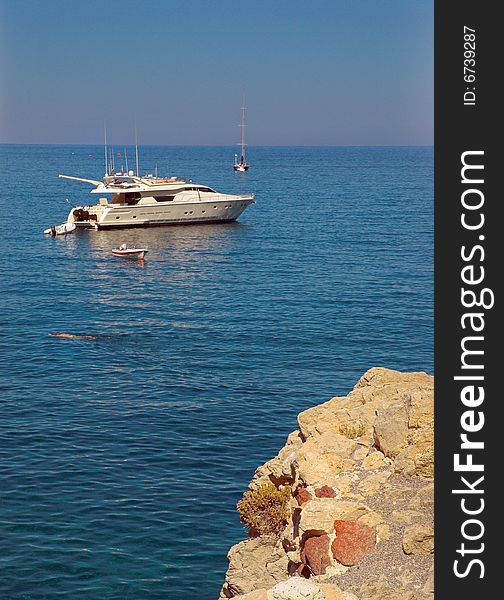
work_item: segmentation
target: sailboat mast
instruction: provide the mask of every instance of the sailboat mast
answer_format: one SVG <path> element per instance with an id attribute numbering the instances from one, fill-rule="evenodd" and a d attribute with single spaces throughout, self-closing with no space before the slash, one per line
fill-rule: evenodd
<path id="1" fill-rule="evenodd" d="M 240 162 L 238 162 L 235 156 L 234 170 L 241 172 L 249 170 L 249 166 L 245 158 L 245 121 L 245 113 L 246 109 L 245 102 L 245 96 L 243 96 L 241 111 L 241 119 L 240 123 L 241 133 L 241 155 Z"/>
<path id="2" fill-rule="evenodd" d="M 135 119 L 135 141 L 136 161 L 136 176 L 139 177 L 139 168 L 138 149 L 137 130 L 137 124 Z"/>
<path id="3" fill-rule="evenodd" d="M 241 161 L 244 162 L 245 158 L 245 143 L 244 134 L 245 122 L 244 124 L 245 116 L 245 107 L 243 104 L 242 108 L 241 129 Z"/>

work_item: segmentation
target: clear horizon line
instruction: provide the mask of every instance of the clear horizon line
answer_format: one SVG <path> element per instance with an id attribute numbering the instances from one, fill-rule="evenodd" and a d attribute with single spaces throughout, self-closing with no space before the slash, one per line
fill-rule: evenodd
<path id="1" fill-rule="evenodd" d="M 284 148 L 300 147 L 313 148 L 328 147 L 326 148 L 352 147 L 434 147 L 434 143 L 426 144 L 414 144 L 409 144 L 266 144 L 248 145 L 249 148 L 273 147 Z M 0 146 L 10 146 L 14 145 L 21 146 L 67 146 L 88 147 L 103 146 L 103 142 L 99 143 L 57 142 L 0 142 Z M 236 144 L 151 144 L 145 143 L 138 146 L 141 147 L 219 147 L 232 148 Z M 123 143 L 109 144 L 110 147 L 135 147 L 134 143 L 125 144 Z"/>

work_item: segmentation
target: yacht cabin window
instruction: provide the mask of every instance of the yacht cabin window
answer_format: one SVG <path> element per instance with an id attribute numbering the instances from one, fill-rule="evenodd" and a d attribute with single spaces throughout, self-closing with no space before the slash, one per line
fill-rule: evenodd
<path id="1" fill-rule="evenodd" d="M 137 204 L 141 197 L 141 194 L 137 192 L 130 192 L 124 194 L 124 203 L 128 204 L 129 205 Z"/>
<path id="2" fill-rule="evenodd" d="M 185 191 L 194 191 L 205 192 L 216 193 L 215 190 L 212 189 L 207 187 L 187 187 L 186 186 Z"/>

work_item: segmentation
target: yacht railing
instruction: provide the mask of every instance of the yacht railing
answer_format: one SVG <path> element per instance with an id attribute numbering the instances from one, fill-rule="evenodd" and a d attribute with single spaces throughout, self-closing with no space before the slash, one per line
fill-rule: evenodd
<path id="1" fill-rule="evenodd" d="M 203 196 L 199 196 L 199 200 L 207 202 L 211 202 L 214 200 L 224 200 L 243 199 L 247 199 L 251 198 L 253 199 L 255 195 L 253 193 L 249 194 L 215 194 Z"/>

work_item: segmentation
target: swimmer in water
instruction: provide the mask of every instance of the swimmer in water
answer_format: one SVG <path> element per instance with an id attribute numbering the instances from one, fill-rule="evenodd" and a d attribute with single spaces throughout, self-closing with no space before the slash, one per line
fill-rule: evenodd
<path id="1" fill-rule="evenodd" d="M 78 339 L 96 339 L 96 336 L 88 335 L 79 335 L 60 332 L 55 332 L 57 333 L 51 333 L 49 334 L 50 336 L 67 338 Z"/>

